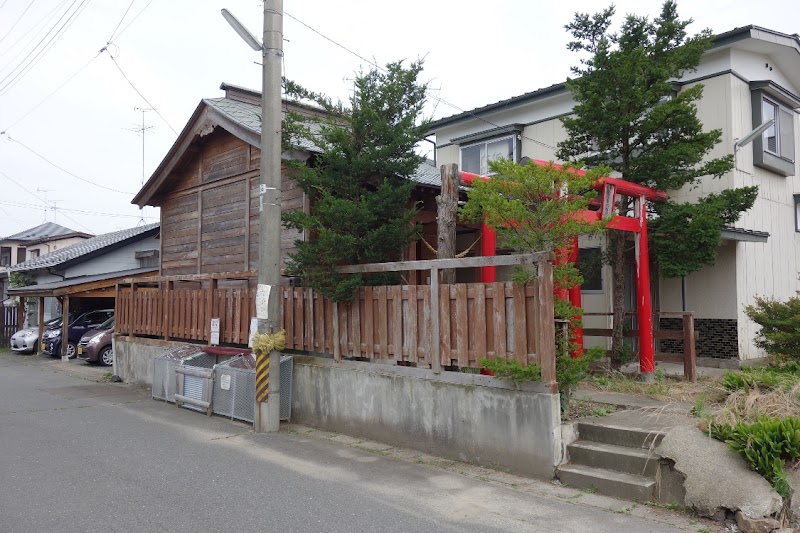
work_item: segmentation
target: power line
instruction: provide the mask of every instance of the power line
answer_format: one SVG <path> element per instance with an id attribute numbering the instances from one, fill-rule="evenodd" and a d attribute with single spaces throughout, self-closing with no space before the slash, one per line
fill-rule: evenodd
<path id="1" fill-rule="evenodd" d="M 135 0 L 131 0 L 131 1 L 127 8 L 122 17 L 119 21 L 117 25 L 109 38 L 108 37 L 107 43 L 111 43 L 112 42 L 117 31 L 135 2 Z"/>
<path id="2" fill-rule="evenodd" d="M 18 144 L 52 166 L 73 177 L 81 181 L 106 190 L 117 193 L 128 195 L 132 195 L 132 193 L 111 188 L 84 178 L 73 173 L 54 163 L 28 146 L 6 134 L 5 135 L 9 140 Z"/>
<path id="3" fill-rule="evenodd" d="M 115 39 L 118 39 L 138 18 L 147 8 L 151 4 L 153 0 L 150 0 L 126 25 L 116 36 Z"/>
<path id="4" fill-rule="evenodd" d="M 157 109 L 134 85 L 121 68 L 115 58 L 107 48 L 105 48 L 101 51 L 106 51 L 112 61 L 123 77 L 133 89 L 154 111 L 168 127 L 172 130 L 175 135 L 178 135 L 178 133 Z"/>
<path id="5" fill-rule="evenodd" d="M 36 0 L 31 0 L 23 12 L 20 16 L 2 38 L 0 38 L 0 44 L 9 35 L 24 16 L 32 6 Z M 4 1 L 3 5 L 6 3 Z"/>
<path id="6" fill-rule="evenodd" d="M 0 57 L 4 56 L 9 52 L 21 41 L 31 33 L 35 29 L 41 25 L 50 21 L 54 15 L 68 0 L 63 0 L 58 4 L 56 5 L 32 26 L 25 31 L 22 35 L 7 48 L 4 51 L 0 52 Z M 12 64 L 22 53 L 22 50 L 11 60 Z M 32 42 L 35 37 L 30 41 Z"/>
<path id="7" fill-rule="evenodd" d="M 115 218 L 138 218 L 136 219 L 144 218 L 154 220 L 158 220 L 158 217 L 150 217 L 137 215 L 89 211 L 61 207 L 57 210 L 88 215 Z M 37 204 L 0 200 L 0 205 L 24 208 L 35 208 L 48 207 L 47 204 Z"/>
<path id="8" fill-rule="evenodd" d="M 387 70 L 375 62 L 367 59 L 354 51 L 322 33 L 284 10 L 285 15 L 299 23 L 326 40 L 337 46 L 386 74 Z M 454 104 L 451 103 L 438 96 L 428 92 L 428 95 L 435 100 L 452 108 L 461 113 L 466 113 L 479 120 L 496 128 L 501 128 L 498 124 L 478 115 L 472 111 L 467 111 Z M 523 134 L 523 138 L 547 148 L 555 150 L 556 148 L 545 143 L 529 137 Z"/>
<path id="9" fill-rule="evenodd" d="M 69 28 L 83 11 L 91 0 L 82 0 L 78 7 L 70 13 L 70 9 L 76 4 L 78 0 L 74 1 L 45 36 L 7 76 L 0 81 L 1 83 L 22 66 L 22 69 L 9 81 L 2 87 L 0 87 L 0 94 L 4 94 L 20 80 L 46 55 Z M 56 31 L 49 41 L 43 45 L 32 59 L 26 65 L 25 62 L 30 56 L 58 25 L 67 13 L 69 13 L 69 17 Z"/>
<path id="10" fill-rule="evenodd" d="M 4 177 L 28 193 L 39 201 L 43 201 L 41 198 L 22 185 L 16 180 L 1 171 L 0 172 L 0 176 Z M 92 231 L 87 227 L 74 219 L 65 214 L 64 215 L 65 217 L 86 230 L 90 232 Z M 51 205 L 46 202 L 45 203 L 47 205 Z"/>

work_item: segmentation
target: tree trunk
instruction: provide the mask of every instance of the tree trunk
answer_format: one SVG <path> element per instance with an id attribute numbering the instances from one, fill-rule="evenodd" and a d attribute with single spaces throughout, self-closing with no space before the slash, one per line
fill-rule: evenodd
<path id="1" fill-rule="evenodd" d="M 613 299 L 612 306 L 613 316 L 611 358 L 611 370 L 619 370 L 621 366 L 620 354 L 623 346 L 624 339 L 623 332 L 625 313 L 625 301 L 624 297 L 625 291 L 625 265 L 626 233 L 622 231 L 611 231 L 610 235 L 613 245 L 612 277 L 613 283 Z"/>
<path id="2" fill-rule="evenodd" d="M 441 189 L 441 194 L 436 197 L 437 209 L 437 255 L 438 259 L 454 258 L 456 251 L 456 219 L 458 203 L 459 177 L 458 164 L 440 166 L 442 184 Z M 455 284 L 455 269 L 442 269 L 441 274 L 441 283 L 446 284 Z"/>

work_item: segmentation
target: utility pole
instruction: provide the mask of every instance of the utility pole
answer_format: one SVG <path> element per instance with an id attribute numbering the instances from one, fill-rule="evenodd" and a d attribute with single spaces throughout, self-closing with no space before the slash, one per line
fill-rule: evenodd
<path id="1" fill-rule="evenodd" d="M 263 39 L 260 43 L 231 13 L 223 8 L 222 15 L 246 43 L 253 49 L 262 51 L 262 109 L 259 202 L 259 251 L 258 284 L 256 299 L 256 315 L 259 334 L 276 334 L 280 328 L 280 321 L 281 205 L 281 133 L 282 121 L 281 98 L 281 72 L 283 52 L 283 0 L 265 0 L 263 15 Z M 268 354 L 260 355 L 256 362 L 256 388 L 255 431 L 260 432 L 270 432 L 279 430 L 280 406 L 280 353 L 275 349 Z"/>
<path id="2" fill-rule="evenodd" d="M 263 304 L 257 305 L 258 333 L 275 333 L 280 329 L 279 300 L 280 295 L 281 209 L 281 128 L 282 122 L 281 99 L 281 71 L 283 52 L 283 0 L 265 0 L 263 25 L 262 112 L 260 193 L 260 223 L 259 268 L 257 298 Z M 277 431 L 279 427 L 280 407 L 280 352 L 272 351 L 269 355 L 268 394 L 267 401 L 259 403 L 256 418 L 256 431 L 263 432 Z"/>
<path id="3" fill-rule="evenodd" d="M 142 140 L 142 175 L 141 184 L 143 187 L 145 180 L 145 136 L 148 130 L 153 129 L 154 125 L 147 126 L 145 122 L 145 113 L 151 111 L 155 111 L 155 108 L 144 108 L 134 107 L 134 111 L 141 111 L 142 115 L 142 122 L 140 127 L 131 130 L 141 134 Z M 144 218 L 145 214 L 144 207 L 141 210 L 141 216 L 138 225 L 145 225 L 145 220 Z"/>

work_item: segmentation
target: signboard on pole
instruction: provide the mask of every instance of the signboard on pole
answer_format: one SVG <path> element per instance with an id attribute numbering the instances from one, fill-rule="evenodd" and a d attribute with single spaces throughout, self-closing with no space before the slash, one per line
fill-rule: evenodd
<path id="1" fill-rule="evenodd" d="M 209 345 L 219 345 L 220 331 L 220 318 L 211 318 L 211 331 Z"/>

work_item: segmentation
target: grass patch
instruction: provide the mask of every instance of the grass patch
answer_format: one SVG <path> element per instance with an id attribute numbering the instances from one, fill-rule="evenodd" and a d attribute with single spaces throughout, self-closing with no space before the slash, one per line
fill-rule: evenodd
<path id="1" fill-rule="evenodd" d="M 713 379 L 700 379 L 695 383 L 669 377 L 662 371 L 655 374 L 653 383 L 644 383 L 636 380 L 620 372 L 616 372 L 594 375 L 580 387 L 584 389 L 645 396 L 659 401 L 672 402 L 687 402 L 694 403 L 697 397 L 702 394 L 707 401 L 721 400 L 726 394 Z"/>
<path id="2" fill-rule="evenodd" d="M 601 417 L 610 415 L 617 410 L 617 406 L 582 400 L 572 400 L 562 417 L 563 420 L 573 420 L 588 417 Z"/>

